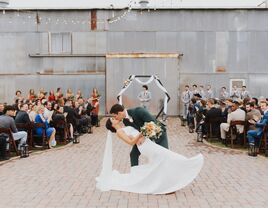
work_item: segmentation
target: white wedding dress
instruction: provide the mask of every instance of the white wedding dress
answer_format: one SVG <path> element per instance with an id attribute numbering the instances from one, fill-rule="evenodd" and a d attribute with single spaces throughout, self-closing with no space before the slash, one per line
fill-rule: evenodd
<path id="1" fill-rule="evenodd" d="M 198 175 L 203 165 L 204 159 L 202 154 L 198 154 L 198 155 L 189 159 L 185 157 L 160 146 L 149 139 L 146 139 L 138 148 L 141 154 L 149 159 L 147 164 L 131 167 L 130 173 L 122 174 L 115 170 L 112 170 L 112 142 L 111 133 L 109 133 L 107 138 L 102 170 L 100 176 L 96 178 L 97 182 L 96 186 L 99 190 L 104 191 L 114 190 L 145 194 L 162 194 L 174 192 L 190 184 Z M 139 132 L 132 127 L 128 126 L 128 127 L 123 128 L 125 132 L 128 136 L 136 136 Z"/>

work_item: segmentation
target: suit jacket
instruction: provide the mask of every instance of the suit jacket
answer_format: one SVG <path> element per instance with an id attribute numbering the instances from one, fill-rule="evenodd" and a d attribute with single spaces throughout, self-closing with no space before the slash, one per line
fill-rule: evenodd
<path id="1" fill-rule="evenodd" d="M 222 113 L 221 109 L 214 107 L 213 107 L 209 110 L 208 110 L 206 115 L 205 122 L 209 122 L 209 120 L 215 118 L 219 118 L 219 120 L 221 120 L 220 118 L 222 117 Z"/>
<path id="2" fill-rule="evenodd" d="M 263 129 L 265 125 L 268 125 L 268 110 L 264 115 L 262 119 L 256 123 L 256 127 L 259 129 L 257 129 L 257 133 L 258 137 L 262 137 L 261 136 L 263 132 Z M 268 132 L 267 135 L 268 137 Z"/>
<path id="3" fill-rule="evenodd" d="M 230 124 L 232 120 L 233 121 L 238 120 L 245 121 L 245 117 L 246 115 L 245 111 L 244 111 L 239 108 L 238 109 L 234 111 L 229 114 L 227 119 L 227 123 Z M 244 130 L 244 126 L 242 125 L 236 125 L 237 130 L 241 133 L 243 133 Z"/>
<path id="4" fill-rule="evenodd" d="M 127 112 L 132 118 L 135 125 L 134 128 L 135 128 L 140 131 L 140 129 L 144 124 L 145 122 L 149 122 L 151 121 L 156 122 L 156 120 L 145 108 L 139 107 L 135 107 L 137 108 L 129 109 L 128 108 Z M 166 134 L 162 134 L 158 140 L 156 141 L 159 142 L 166 137 Z M 161 123 L 161 127 L 163 131 L 166 131 L 166 128 Z"/>
<path id="5" fill-rule="evenodd" d="M 15 123 L 22 123 L 26 124 L 31 122 L 30 119 L 29 114 L 27 112 L 23 111 L 19 111 L 16 116 L 15 119 Z"/>

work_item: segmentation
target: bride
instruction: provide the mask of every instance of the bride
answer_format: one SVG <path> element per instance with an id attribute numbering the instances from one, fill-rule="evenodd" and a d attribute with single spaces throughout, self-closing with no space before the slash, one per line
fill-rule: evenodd
<path id="1" fill-rule="evenodd" d="M 122 191 L 145 194 L 164 194 L 174 192 L 190 184 L 196 177 L 199 173 L 203 165 L 203 155 L 201 154 L 191 158 L 187 158 L 160 146 L 149 139 L 143 137 L 141 133 L 131 126 L 124 127 L 118 120 L 111 118 L 106 121 L 106 127 L 109 131 L 108 132 L 102 168 L 100 176 L 96 178 L 97 182 L 97 188 L 103 191 L 115 190 Z M 137 144 L 140 153 L 148 159 L 148 163 L 143 165 L 135 166 L 131 167 L 130 173 L 122 174 L 115 170 L 112 170 L 112 139 L 111 132 L 116 133 L 117 137 L 121 139 L 128 144 L 131 145 Z"/>

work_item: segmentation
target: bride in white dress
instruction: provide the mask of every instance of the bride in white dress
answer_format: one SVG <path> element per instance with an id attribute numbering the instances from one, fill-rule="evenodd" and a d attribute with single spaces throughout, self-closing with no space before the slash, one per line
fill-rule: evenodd
<path id="1" fill-rule="evenodd" d="M 96 178 L 97 182 L 96 186 L 99 190 L 104 191 L 115 190 L 122 191 L 145 194 L 164 194 L 174 192 L 190 184 L 198 175 L 203 165 L 204 159 L 202 154 L 198 154 L 197 156 L 190 158 L 185 157 L 160 146 L 149 139 L 143 137 L 139 131 L 130 126 L 124 127 L 116 119 L 108 119 L 106 125 L 109 130 L 107 138 L 104 156 L 102 170 L 100 176 Z M 142 155 L 148 158 L 148 162 L 147 164 L 131 167 L 130 173 L 122 174 L 115 170 L 112 170 L 112 140 L 111 131 L 116 133 L 117 137 L 121 139 L 125 142 L 131 145 L 137 144 L 139 150 Z"/>

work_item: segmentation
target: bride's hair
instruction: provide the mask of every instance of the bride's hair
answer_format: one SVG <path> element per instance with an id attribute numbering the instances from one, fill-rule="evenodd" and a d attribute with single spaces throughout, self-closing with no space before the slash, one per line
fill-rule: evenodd
<path id="1" fill-rule="evenodd" d="M 115 133 L 116 131 L 116 130 L 112 125 L 112 121 L 111 123 L 110 117 L 106 122 L 106 128 L 112 132 Z"/>

